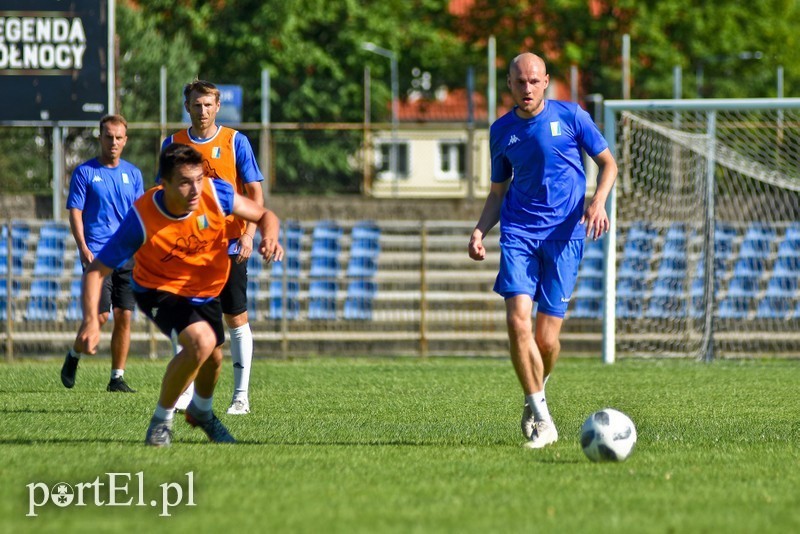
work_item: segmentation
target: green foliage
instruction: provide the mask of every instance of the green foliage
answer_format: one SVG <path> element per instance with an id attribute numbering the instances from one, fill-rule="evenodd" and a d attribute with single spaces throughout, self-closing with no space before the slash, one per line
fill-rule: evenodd
<path id="1" fill-rule="evenodd" d="M 183 107 L 183 86 L 197 74 L 201 58 L 193 52 L 187 39 L 180 29 L 168 34 L 162 33 L 157 24 L 157 20 L 141 6 L 135 7 L 125 1 L 117 3 L 117 31 L 120 43 L 118 93 L 120 112 L 130 121 L 143 121 L 158 122 L 160 115 L 160 70 L 163 65 L 167 70 L 167 121 L 180 121 Z"/>
<path id="2" fill-rule="evenodd" d="M 145 431 L 159 394 L 165 361 L 129 360 L 126 377 L 138 394 L 107 394 L 108 356 L 82 358 L 75 389 L 65 391 L 58 378 L 61 359 L 0 364 L 0 404 L 3 408 L 3 467 L 0 473 L 0 524 L 5 532 L 119 532 L 142 531 L 198 532 L 223 522 L 244 531 L 276 532 L 338 532 L 606 532 L 794 532 L 800 524 L 798 426 L 797 361 L 719 361 L 711 364 L 672 360 L 623 360 L 614 365 L 563 357 L 547 387 L 550 409 L 560 430 L 559 442 L 541 451 L 522 449 L 519 425 L 522 395 L 507 359 L 316 359 L 254 362 L 251 379 L 251 415 L 225 416 L 232 389 L 232 372 L 224 367 L 214 402 L 216 412 L 240 443 L 214 446 L 176 415 L 173 446 L 156 451 L 143 445 Z M 92 488 L 86 490 L 85 507 L 50 505 L 37 509 L 38 517 L 28 517 L 28 483 L 103 482 L 101 501 L 108 502 L 108 472 L 133 474 L 115 501 L 139 500 L 136 473 L 143 472 L 145 501 L 162 498 L 161 484 L 186 482 L 186 472 L 193 472 L 195 507 L 175 506 L 170 517 L 159 517 L 161 506 L 97 506 Z M 624 411 L 636 422 L 639 438 L 632 456 L 624 463 L 594 464 L 581 453 L 577 431 L 588 414 L 607 405 Z"/>
<path id="3" fill-rule="evenodd" d="M 20 127 L 12 128 L 0 128 L 0 190 L 5 194 L 23 193 L 48 194 L 52 191 L 49 149 L 51 142 L 51 130 L 43 128 Z"/>

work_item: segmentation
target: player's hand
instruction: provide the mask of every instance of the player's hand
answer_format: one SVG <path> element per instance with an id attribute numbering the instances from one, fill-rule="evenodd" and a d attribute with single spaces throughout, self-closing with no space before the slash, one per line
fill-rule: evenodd
<path id="1" fill-rule="evenodd" d="M 92 252 L 87 248 L 83 251 L 80 251 L 80 259 L 82 267 L 85 268 L 94 260 L 94 256 Z"/>
<path id="2" fill-rule="evenodd" d="M 89 320 L 85 319 L 78 332 L 75 343 L 75 348 L 79 353 L 95 355 L 99 341 L 100 335 L 100 327 L 97 319 Z"/>
<path id="3" fill-rule="evenodd" d="M 486 252 L 482 242 L 483 234 L 477 227 L 473 232 L 469 241 L 468 250 L 469 255 L 473 260 L 480 261 L 485 260 Z"/>
<path id="4" fill-rule="evenodd" d="M 586 225 L 586 237 L 595 240 L 599 239 L 604 233 L 608 232 L 610 225 L 609 219 L 603 204 L 592 202 L 587 208 L 579 223 Z"/>
<path id="5" fill-rule="evenodd" d="M 259 252 L 262 256 L 265 262 L 278 261 L 282 261 L 284 257 L 284 250 L 277 239 L 265 238 L 261 242 L 259 248 Z"/>
<path id="6" fill-rule="evenodd" d="M 253 250 L 253 237 L 246 233 L 239 237 L 238 244 L 238 255 L 236 259 L 237 265 L 247 261 L 251 255 Z"/>

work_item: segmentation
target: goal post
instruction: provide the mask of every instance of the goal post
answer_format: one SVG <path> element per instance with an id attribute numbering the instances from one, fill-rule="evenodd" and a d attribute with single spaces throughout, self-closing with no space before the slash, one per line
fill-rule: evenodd
<path id="1" fill-rule="evenodd" d="M 604 134 L 619 166 L 618 180 L 606 203 L 612 227 L 604 239 L 603 362 L 612 363 L 621 354 L 649 356 L 681 356 L 702 359 L 763 355 L 800 355 L 800 292 L 800 98 L 766 99 L 614 100 L 604 102 Z"/>

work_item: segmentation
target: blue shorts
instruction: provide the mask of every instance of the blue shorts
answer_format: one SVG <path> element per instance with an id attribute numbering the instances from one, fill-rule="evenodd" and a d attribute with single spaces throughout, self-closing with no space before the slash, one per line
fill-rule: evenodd
<path id="1" fill-rule="evenodd" d="M 538 312 L 561 318 L 565 316 L 571 295 L 577 280 L 578 268 L 584 252 L 584 240 L 535 240 L 502 233 L 500 241 L 501 254 L 499 271 L 493 290 L 505 298 L 528 294 L 538 305 Z"/>

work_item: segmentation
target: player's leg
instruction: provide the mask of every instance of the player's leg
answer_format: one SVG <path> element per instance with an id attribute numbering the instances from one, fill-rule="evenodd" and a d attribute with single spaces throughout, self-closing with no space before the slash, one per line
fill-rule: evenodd
<path id="1" fill-rule="evenodd" d="M 74 387 L 79 362 L 81 355 L 77 348 L 77 339 L 76 342 L 66 355 L 61 370 L 61 379 L 62 383 L 66 388 L 70 388 Z M 101 327 L 108 321 L 109 314 L 109 310 L 111 306 L 111 277 L 105 277 L 102 288 L 99 306 L 99 323 Z"/>
<path id="2" fill-rule="evenodd" d="M 494 290 L 506 299 L 506 319 L 510 345 L 511 360 L 524 394 L 523 411 L 521 421 L 521 429 L 526 439 L 530 439 L 535 427 L 534 413 L 528 401 L 531 395 L 542 388 L 542 361 L 534 341 L 532 319 L 533 297 L 536 293 L 541 271 L 540 259 L 533 253 L 536 242 L 508 234 L 502 234 L 500 241 L 500 266 Z"/>
<path id="3" fill-rule="evenodd" d="M 220 296 L 225 321 L 229 332 L 234 380 L 234 390 L 231 403 L 227 413 L 233 415 L 241 415 L 249 413 L 249 381 L 253 355 L 253 339 L 247 312 L 247 262 L 236 263 L 235 257 L 231 257 L 231 269 L 228 280 Z"/>
<path id="4" fill-rule="evenodd" d="M 182 346 L 181 350 L 167 365 L 158 402 L 147 431 L 145 443 L 154 446 L 168 446 L 171 441 L 175 404 L 180 395 L 194 379 L 203 363 L 208 359 L 217 343 L 215 331 L 209 324 L 204 315 L 198 312 L 199 306 L 193 305 L 188 299 L 161 291 L 146 291 L 135 293 L 136 301 L 143 313 L 156 324 L 160 331 L 169 336 L 175 335 L 179 339 Z M 215 308 L 219 314 L 218 302 Z"/>
<path id="5" fill-rule="evenodd" d="M 545 378 L 550 376 L 560 353 L 560 333 L 571 295 L 576 283 L 578 266 L 583 254 L 583 240 L 572 241 L 543 241 L 537 249 L 537 253 L 541 259 L 542 269 L 541 279 L 536 297 L 538 309 L 535 332 L 535 344 L 542 363 L 542 375 L 541 390 L 537 390 L 526 401 L 531 406 L 535 422 L 534 431 L 530 440 L 526 445 L 532 448 L 540 448 L 556 441 L 558 437 L 557 431 L 549 410 L 544 389 Z"/>
<path id="6" fill-rule="evenodd" d="M 113 392 L 121 392 L 136 393 L 127 383 L 124 378 L 124 373 L 128 354 L 130 346 L 130 333 L 132 317 L 132 311 L 119 308 L 114 308 L 114 321 L 111 342 L 112 364 L 111 375 L 107 390 Z"/>
<path id="7" fill-rule="evenodd" d="M 132 259 L 128 263 L 112 272 L 111 276 L 106 277 L 111 279 L 111 301 L 114 320 L 111 341 L 111 354 L 112 362 L 111 375 L 107 390 L 117 392 L 136 392 L 125 382 L 124 375 L 130 347 L 130 335 L 133 312 L 135 305 L 131 280 L 133 261 Z"/>
<path id="8" fill-rule="evenodd" d="M 215 415 L 212 409 L 214 392 L 219 376 L 223 360 L 222 345 L 224 341 L 224 331 L 219 302 L 216 300 L 199 308 L 197 312 L 205 317 L 212 330 L 216 345 L 209 356 L 202 364 L 195 378 L 195 391 L 192 401 L 185 411 L 186 420 L 190 425 L 201 428 L 212 442 L 219 443 L 234 443 L 235 439 L 230 434 L 227 429 Z"/>

